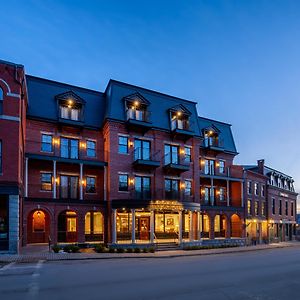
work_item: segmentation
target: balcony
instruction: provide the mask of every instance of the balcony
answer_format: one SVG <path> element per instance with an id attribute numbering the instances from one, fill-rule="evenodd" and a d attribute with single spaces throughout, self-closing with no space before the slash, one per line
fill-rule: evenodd
<path id="1" fill-rule="evenodd" d="M 178 137 L 185 139 L 185 140 L 190 138 L 195 135 L 194 134 L 193 130 L 190 128 L 192 128 L 192 124 L 189 118 L 185 119 L 183 119 L 173 118 L 171 121 L 171 129 L 172 133 Z"/>
<path id="2" fill-rule="evenodd" d="M 136 200 L 152 200 L 152 195 L 151 190 L 141 190 L 139 191 L 135 190 L 131 190 L 130 193 L 130 198 Z"/>
<path id="3" fill-rule="evenodd" d="M 167 153 L 164 157 L 164 169 L 169 172 L 175 172 L 180 173 L 188 171 L 190 168 L 190 161 L 189 161 L 187 156 L 183 155 L 177 156 L 171 155 L 171 153 Z"/>
<path id="4" fill-rule="evenodd" d="M 203 141 L 203 146 L 205 149 L 209 149 L 217 151 L 219 151 L 223 152 L 224 150 L 224 140 L 219 138 L 220 137 L 205 137 Z"/>
<path id="5" fill-rule="evenodd" d="M 150 121 L 151 112 L 146 110 L 139 110 L 135 108 L 128 108 L 126 111 L 126 118 L 127 126 L 132 129 L 136 129 L 138 128 L 142 130 L 145 132 L 151 129 L 152 128 L 152 124 Z"/>
<path id="6" fill-rule="evenodd" d="M 137 167 L 143 168 L 141 167 L 150 168 L 156 168 L 160 166 L 160 161 L 158 156 L 160 152 L 160 151 L 157 152 L 153 154 L 150 151 L 150 149 L 140 148 L 135 148 L 133 154 L 133 164 L 136 168 Z"/>

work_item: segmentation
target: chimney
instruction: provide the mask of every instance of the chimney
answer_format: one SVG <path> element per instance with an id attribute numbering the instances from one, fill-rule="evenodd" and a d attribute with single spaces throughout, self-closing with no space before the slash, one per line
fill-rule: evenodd
<path id="1" fill-rule="evenodd" d="M 264 174 L 264 159 L 261 159 L 257 161 L 258 171 L 258 173 L 263 174 Z"/>

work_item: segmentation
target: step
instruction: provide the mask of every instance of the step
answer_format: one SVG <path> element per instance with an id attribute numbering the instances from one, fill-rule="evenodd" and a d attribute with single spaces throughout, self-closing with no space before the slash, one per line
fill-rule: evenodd
<path id="1" fill-rule="evenodd" d="M 160 243 L 156 244 L 156 250 L 159 251 L 163 251 L 176 250 L 180 249 L 177 243 Z"/>

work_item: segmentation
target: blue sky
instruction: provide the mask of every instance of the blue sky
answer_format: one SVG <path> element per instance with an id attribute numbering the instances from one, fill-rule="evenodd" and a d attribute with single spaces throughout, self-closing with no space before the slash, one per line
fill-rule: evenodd
<path id="1" fill-rule="evenodd" d="M 25 65 L 27 73 L 35 75 L 103 91 L 109 79 L 113 78 L 198 102 L 198 112 L 202 116 L 218 119 L 232 124 L 237 147 L 240 153 L 235 163 L 255 163 L 257 159 L 266 158 L 266 164 L 292 175 L 296 180 L 296 188 L 300 188 L 299 124 L 300 104 L 300 1 L 255 0 L 193 1 L 53 1 L 17 1 L 11 0 L 1 3 L 0 34 L 1 32 L 0 58 Z"/>

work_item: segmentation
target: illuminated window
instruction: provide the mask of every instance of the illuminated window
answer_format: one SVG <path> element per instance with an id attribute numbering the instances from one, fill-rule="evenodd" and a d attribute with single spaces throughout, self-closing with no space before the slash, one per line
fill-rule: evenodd
<path id="1" fill-rule="evenodd" d="M 251 200 L 248 200 L 247 203 L 247 207 L 248 215 L 251 215 L 252 213 L 252 204 Z"/>
<path id="2" fill-rule="evenodd" d="M 191 196 L 192 194 L 192 182 L 189 180 L 185 180 L 185 185 L 184 183 L 185 187 L 184 192 L 186 196 Z"/>
<path id="3" fill-rule="evenodd" d="M 220 215 L 216 215 L 214 221 L 214 231 L 216 232 L 220 232 L 221 228 L 220 227 Z"/>
<path id="4" fill-rule="evenodd" d="M 99 234 L 103 233 L 103 217 L 101 213 L 99 212 L 87 212 L 85 216 L 85 234 Z"/>
<path id="5" fill-rule="evenodd" d="M 258 215 L 259 213 L 259 205 L 258 201 L 255 201 L 255 215 Z"/>
<path id="6" fill-rule="evenodd" d="M 225 195 L 225 188 L 221 187 L 220 186 L 218 193 L 219 191 L 219 200 L 221 201 L 225 201 L 226 200 Z"/>
<path id="7" fill-rule="evenodd" d="M 203 225 L 202 229 L 204 233 L 205 231 L 207 234 L 210 230 L 209 219 L 208 215 L 203 215 Z"/>
<path id="8" fill-rule="evenodd" d="M 258 188 L 258 183 L 254 183 L 254 191 L 255 195 L 259 195 Z"/>
<path id="9" fill-rule="evenodd" d="M 41 190 L 46 191 L 52 191 L 52 173 L 41 173 Z"/>

